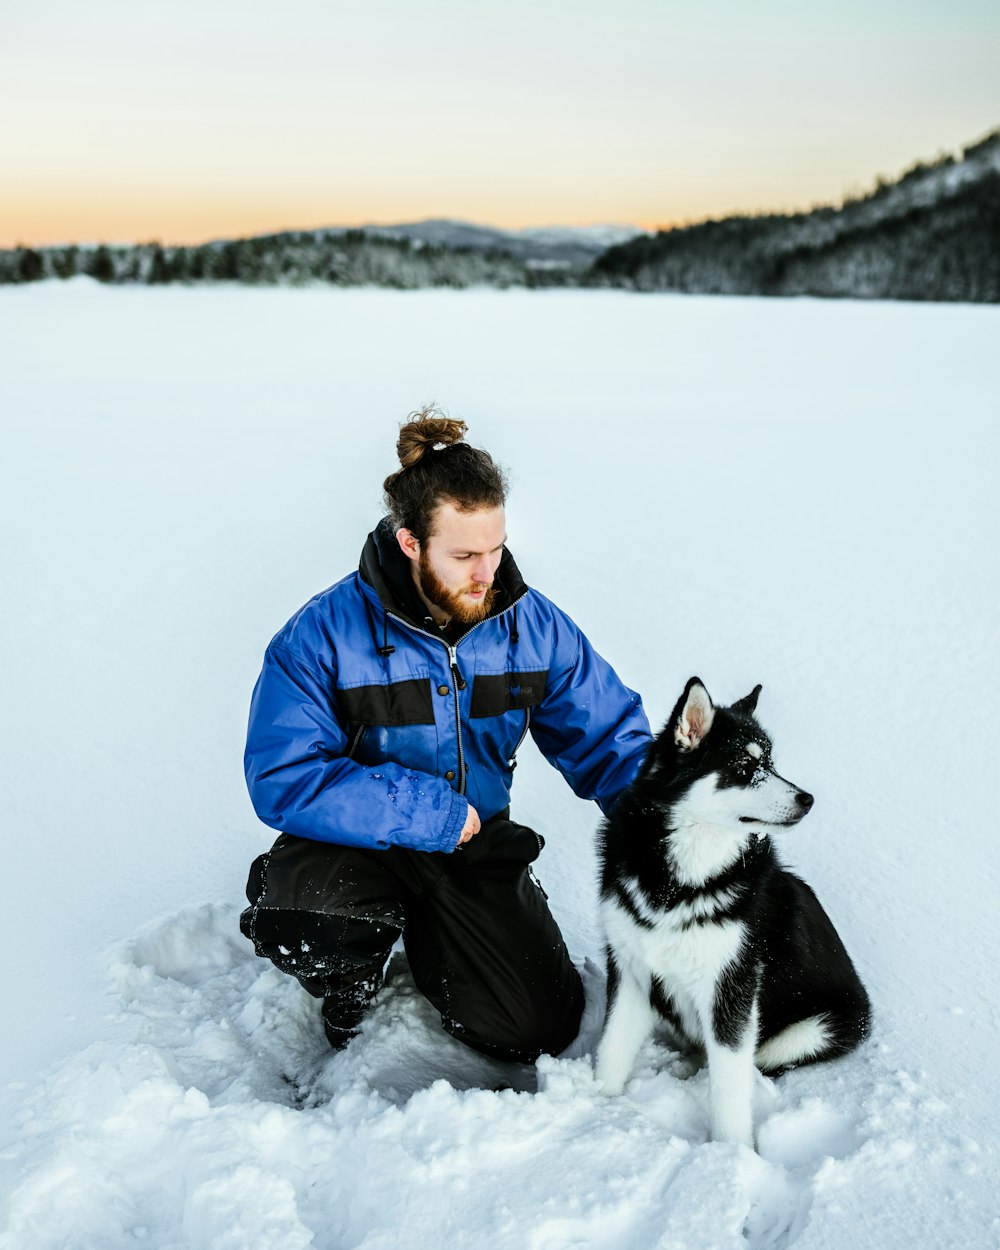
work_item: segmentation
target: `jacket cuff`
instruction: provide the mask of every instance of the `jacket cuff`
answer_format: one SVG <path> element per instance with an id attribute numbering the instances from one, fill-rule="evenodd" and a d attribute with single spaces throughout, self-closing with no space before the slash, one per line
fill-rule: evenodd
<path id="1" fill-rule="evenodd" d="M 450 805 L 446 817 L 444 828 L 440 837 L 438 846 L 433 849 L 445 852 L 453 852 L 457 847 L 459 838 L 468 816 L 469 802 L 456 792 L 452 790 Z"/>

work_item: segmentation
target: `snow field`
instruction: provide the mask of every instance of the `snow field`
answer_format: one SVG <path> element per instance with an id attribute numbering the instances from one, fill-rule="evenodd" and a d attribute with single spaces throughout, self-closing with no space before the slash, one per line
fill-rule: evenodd
<path id="1" fill-rule="evenodd" d="M 908 1075 L 883 1071 L 876 1052 L 758 1086 L 759 1157 L 739 1147 L 707 1144 L 707 1072 L 692 1070 L 660 1044 L 650 1045 L 628 1099 L 605 1099 L 597 1092 L 588 1055 L 600 1031 L 600 971 L 586 966 L 589 1009 L 582 1036 L 567 1057 L 543 1059 L 534 1070 L 490 1062 L 443 1035 L 398 958 L 361 1040 L 340 1056 L 328 1052 L 313 1002 L 288 978 L 258 961 L 239 939 L 234 908 L 206 904 L 160 921 L 120 948 L 112 973 L 124 1009 L 136 1017 L 136 1041 L 119 1047 L 95 1046 L 67 1063 L 29 1102 L 16 1155 L 27 1180 L 14 1192 L 5 1245 L 72 1248 L 137 1244 L 253 1250 L 282 1246 L 422 1247 L 446 1239 L 470 1246 L 477 1237 L 502 1247 L 629 1246 L 773 1246 L 794 1240 L 818 1208 L 837 1222 L 863 1196 L 900 1193 L 918 1141 L 935 1137 L 945 1106 Z M 934 1168 L 958 1183 L 977 1168 L 972 1143 L 943 1137 L 934 1145 Z"/>
<path id="2" fill-rule="evenodd" d="M 5 1005 L 1 1247 L 19 1250 L 104 1247 L 470 1247 L 712 1250 L 730 1246 L 995 1248 L 1000 1242 L 995 1199 L 1000 1011 L 993 931 L 1000 862 L 992 821 L 1000 698 L 994 657 L 998 622 L 996 309 L 556 293 L 103 289 L 84 282 L 0 291 L 0 411 L 7 453 L 0 462 L 4 683 Z M 654 1040 L 623 1099 L 600 1097 L 588 1067 L 604 1004 L 592 839 L 598 817 L 532 752 L 519 757 L 514 812 L 548 839 L 537 869 L 589 991 L 584 1030 L 569 1054 L 526 1070 L 489 1063 L 447 1037 L 397 961 L 361 1040 L 337 1057 L 325 1049 L 313 1000 L 254 956 L 235 928 L 248 861 L 271 840 L 252 815 L 240 770 L 247 704 L 266 641 L 303 600 L 353 567 L 378 510 L 397 420 L 430 398 L 444 403 L 511 470 L 510 545 L 526 578 L 572 614 L 660 722 L 692 673 L 723 703 L 763 682 L 759 711 L 781 772 L 816 795 L 816 808 L 778 850 L 816 889 L 859 967 L 876 1007 L 874 1038 L 849 1059 L 758 1083 L 759 1154 L 705 1142 L 707 1077 Z"/>

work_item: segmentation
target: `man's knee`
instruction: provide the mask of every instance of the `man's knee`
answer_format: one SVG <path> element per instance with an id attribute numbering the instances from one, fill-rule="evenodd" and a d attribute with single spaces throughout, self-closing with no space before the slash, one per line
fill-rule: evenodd
<path id="1" fill-rule="evenodd" d="M 524 996 L 515 1007 L 486 1000 L 458 1006 L 455 1015 L 442 1014 L 442 1025 L 454 1037 L 474 1049 L 495 1058 L 531 1064 L 542 1054 L 559 1054 L 569 1046 L 578 1035 L 584 1006 L 583 987 L 576 969 L 571 967 L 571 973 L 560 986 L 551 986 L 548 994 Z"/>
<path id="2" fill-rule="evenodd" d="M 385 962 L 403 927 L 404 907 L 394 882 L 374 853 L 281 835 L 270 850 L 253 861 L 247 885 L 248 908 L 241 914 L 240 929 L 253 942 L 257 955 L 268 958 L 283 971 L 296 976 L 309 992 L 321 998 Z"/>
<path id="3" fill-rule="evenodd" d="M 383 899 L 401 899 L 403 895 L 386 853 L 320 842 L 289 835 L 280 835 L 270 850 L 254 859 L 245 889 L 250 904 L 272 909 L 308 912 L 331 912 L 361 910 L 374 901 Z"/>
<path id="4" fill-rule="evenodd" d="M 355 981 L 375 967 L 382 968 L 402 930 L 402 918 L 387 907 L 366 915 L 318 913 L 258 907 L 247 908 L 240 917 L 240 930 L 253 942 L 256 953 L 274 963 L 280 970 L 296 977 L 307 990 L 316 997 L 324 997 Z"/>

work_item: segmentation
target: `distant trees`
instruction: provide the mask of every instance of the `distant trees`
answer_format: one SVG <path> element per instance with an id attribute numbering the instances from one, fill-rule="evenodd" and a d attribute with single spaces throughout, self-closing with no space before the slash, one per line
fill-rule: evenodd
<path id="1" fill-rule="evenodd" d="M 21 249 L 18 267 L 19 281 L 24 282 L 30 282 L 38 280 L 44 276 L 44 263 L 40 254 L 31 248 Z"/>
<path id="2" fill-rule="evenodd" d="M 417 244 L 406 238 L 388 238 L 356 230 L 341 232 L 293 233 L 187 247 L 168 247 L 155 243 L 126 247 L 111 246 L 34 249 L 20 247 L 0 253 L 0 285 L 85 275 L 107 284 L 233 282 L 249 284 L 296 284 L 375 285 L 407 290 L 430 286 L 462 288 L 472 285 L 539 287 L 575 285 L 580 270 L 558 262 L 536 265 L 530 260 L 519 260 L 505 251 Z"/>
<path id="3" fill-rule="evenodd" d="M 51 249 L 51 267 L 53 276 L 58 278 L 65 279 L 76 275 L 78 271 L 79 255 L 79 250 L 77 246 L 71 245 L 62 249 Z"/>
<path id="4" fill-rule="evenodd" d="M 398 289 L 484 285 L 496 287 L 613 286 L 642 291 L 950 300 L 1000 302 L 1000 135 L 999 131 L 965 150 L 960 161 L 948 156 L 929 164 L 917 164 L 894 182 L 879 181 L 873 193 L 809 213 L 734 217 L 639 237 L 604 252 L 585 272 L 581 262 L 523 259 L 499 248 L 436 245 L 357 230 L 296 231 L 189 247 L 174 247 L 152 242 L 130 247 L 17 248 L 0 253 L 0 283 L 21 283 L 86 274 L 104 283 L 161 285 L 230 282 L 258 285 L 368 285 Z"/>
<path id="5" fill-rule="evenodd" d="M 564 267 L 539 269 L 500 250 L 489 251 L 415 243 L 407 238 L 390 238 L 355 230 L 340 232 L 295 232 L 187 247 L 169 247 L 156 242 L 127 247 L 108 246 L 40 249 L 20 248 L 0 254 L 0 283 L 30 282 L 45 278 L 69 278 L 82 273 L 103 283 L 164 285 L 171 283 L 235 282 L 258 285 L 293 285 L 321 283 L 346 286 L 373 285 L 401 289 L 428 287 L 462 288 L 479 284 L 499 287 L 564 285 L 575 280 L 576 272 Z"/>
<path id="6" fill-rule="evenodd" d="M 639 291 L 668 291 L 782 296 L 804 294 L 833 297 L 1000 302 L 1000 136 L 998 132 L 966 150 L 960 163 L 948 156 L 928 165 L 916 165 L 893 184 L 880 181 L 873 194 L 846 202 L 840 209 L 826 208 L 791 216 L 736 217 L 642 237 L 605 252 L 582 278 L 590 286 L 622 286 Z"/>
<path id="7" fill-rule="evenodd" d="M 102 244 L 89 258 L 89 262 L 83 272 L 103 283 L 114 281 L 116 276 L 114 262 L 109 248 Z"/>

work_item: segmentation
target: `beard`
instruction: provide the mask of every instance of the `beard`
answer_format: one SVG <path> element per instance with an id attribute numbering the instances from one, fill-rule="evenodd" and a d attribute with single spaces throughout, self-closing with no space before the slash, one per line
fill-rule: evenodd
<path id="1" fill-rule="evenodd" d="M 493 584 L 473 583 L 456 591 L 450 589 L 440 580 L 431 567 L 425 548 L 421 548 L 418 561 L 420 589 L 427 600 L 455 621 L 464 624 L 473 624 L 484 619 L 489 615 L 496 597 L 496 588 Z M 485 590 L 482 600 L 471 602 L 463 598 L 466 593 Z"/>

